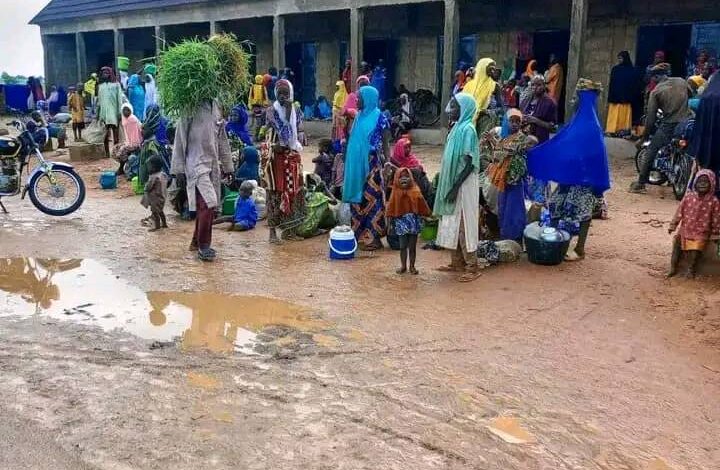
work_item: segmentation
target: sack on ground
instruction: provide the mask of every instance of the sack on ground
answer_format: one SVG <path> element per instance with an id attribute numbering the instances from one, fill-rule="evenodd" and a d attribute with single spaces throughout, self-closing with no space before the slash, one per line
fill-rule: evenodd
<path id="1" fill-rule="evenodd" d="M 83 132 L 83 138 L 87 143 L 94 144 L 100 144 L 104 143 L 106 130 L 104 126 L 98 121 L 93 121 Z"/>

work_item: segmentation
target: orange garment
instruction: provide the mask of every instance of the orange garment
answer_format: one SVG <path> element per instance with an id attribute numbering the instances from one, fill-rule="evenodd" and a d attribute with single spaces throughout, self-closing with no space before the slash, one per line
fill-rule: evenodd
<path id="1" fill-rule="evenodd" d="M 512 158 L 505 158 L 502 162 L 498 163 L 492 163 L 488 166 L 487 170 L 487 174 L 493 186 L 494 186 L 501 192 L 505 192 L 506 182 L 506 175 L 511 163 Z"/>
<path id="2" fill-rule="evenodd" d="M 400 217 L 408 213 L 424 216 L 430 216 L 432 213 L 414 179 L 410 170 L 406 168 L 401 168 L 396 171 L 392 185 L 392 191 L 387 205 L 386 212 L 386 217 Z M 402 189 L 399 184 L 400 175 L 407 175 L 410 179 L 410 187 L 407 189 Z"/>
<path id="3" fill-rule="evenodd" d="M 548 95 L 558 104 L 561 97 L 563 83 L 564 77 L 564 73 L 563 69 L 561 65 L 556 63 L 549 69 L 546 84 Z"/>

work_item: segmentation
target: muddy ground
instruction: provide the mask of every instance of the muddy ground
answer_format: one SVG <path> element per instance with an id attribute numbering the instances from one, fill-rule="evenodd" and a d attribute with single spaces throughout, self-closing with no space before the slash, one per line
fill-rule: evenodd
<path id="1" fill-rule="evenodd" d="M 124 182 L 117 191 L 102 192 L 97 183 L 99 171 L 113 167 L 106 161 L 79 166 L 90 190 L 82 210 L 64 220 L 43 216 L 28 201 L 4 200 L 11 214 L 0 219 L 0 348 L 0 392 L 3 396 L 1 433 L 13 437 L 0 448 L 1 468 L 77 468 L 124 469 L 461 469 L 544 470 L 719 469 L 720 406 L 720 277 L 665 281 L 670 241 L 666 228 L 676 205 L 669 188 L 652 188 L 649 195 L 629 195 L 625 190 L 634 173 L 627 146 L 612 144 L 614 189 L 608 194 L 610 220 L 593 222 L 585 261 L 553 267 L 532 266 L 526 260 L 487 269 L 478 281 L 464 285 L 433 269 L 448 261 L 446 252 L 419 251 L 419 277 L 395 275 L 398 255 L 390 250 L 349 262 L 329 262 L 325 236 L 277 247 L 267 245 L 265 224 L 249 233 L 214 232 L 219 258 L 215 264 L 201 264 L 186 250 L 193 225 L 171 218 L 171 229 L 150 235 L 138 223 L 145 213 Z M 423 147 L 417 151 L 430 169 L 438 168 L 439 148 Z"/>

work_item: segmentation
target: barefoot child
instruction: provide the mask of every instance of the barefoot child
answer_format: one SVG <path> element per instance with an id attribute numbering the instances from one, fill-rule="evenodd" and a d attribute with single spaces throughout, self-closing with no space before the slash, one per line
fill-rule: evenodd
<path id="1" fill-rule="evenodd" d="M 147 231 L 153 232 L 163 228 L 167 228 L 166 218 L 164 212 L 164 207 L 167 194 L 167 180 L 165 175 L 162 170 L 163 166 L 162 158 L 157 155 L 155 155 L 148 159 L 146 164 L 149 175 L 141 202 L 143 206 L 151 209 L 151 216 L 155 226 L 151 228 Z"/>
<path id="2" fill-rule="evenodd" d="M 400 247 L 401 267 L 397 271 L 398 275 L 408 272 L 407 260 L 409 251 L 409 272 L 414 275 L 418 274 L 415 264 L 417 239 L 422 227 L 421 217 L 430 216 L 431 212 L 419 188 L 413 179 L 412 172 L 406 168 L 400 168 L 395 173 L 392 188 L 387 207 L 387 216 L 391 221 L 391 226 L 395 234 L 399 237 Z"/>
<path id="3" fill-rule="evenodd" d="M 680 204 L 668 230 L 669 233 L 673 233 L 681 223 L 679 232 L 674 239 L 670 270 L 667 277 L 671 277 L 676 274 L 682 252 L 686 252 L 688 257 L 688 268 L 686 276 L 690 278 L 694 277 L 699 260 L 708 240 L 720 241 L 720 202 L 715 195 L 716 185 L 716 175 L 710 170 L 704 169 L 697 173 L 693 187 L 686 194 Z"/>
<path id="4" fill-rule="evenodd" d="M 75 141 L 82 141 L 82 131 L 85 126 L 84 118 L 85 120 L 85 111 L 84 100 L 82 96 L 84 84 L 78 82 L 77 87 L 69 87 L 70 93 L 68 100 L 68 105 L 72 118 L 72 126 L 74 138 Z"/>

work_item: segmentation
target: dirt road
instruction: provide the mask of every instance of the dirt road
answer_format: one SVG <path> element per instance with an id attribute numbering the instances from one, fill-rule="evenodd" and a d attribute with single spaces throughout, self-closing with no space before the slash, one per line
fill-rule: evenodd
<path id="1" fill-rule="evenodd" d="M 137 222 L 146 214 L 125 186 L 112 193 L 97 189 L 97 172 L 111 166 L 106 162 L 81 167 L 91 190 L 82 211 L 64 220 L 41 216 L 27 201 L 6 200 L 10 215 L 0 218 L 0 348 L 0 388 L 7 412 L 42 432 L 37 435 L 70 457 L 101 469 L 458 469 L 549 470 L 720 469 L 720 406 L 720 277 L 664 281 L 670 242 L 666 229 L 676 204 L 668 188 L 653 188 L 648 196 L 624 192 L 634 173 L 630 159 L 613 158 L 614 190 L 609 194 L 610 220 L 593 222 L 585 261 L 547 269 L 522 261 L 486 270 L 477 282 L 462 285 L 433 269 L 446 261 L 447 253 L 419 251 L 420 277 L 396 276 L 397 254 L 389 251 L 343 263 L 329 262 L 325 237 L 275 247 L 267 245 L 264 225 L 249 233 L 215 232 L 219 261 L 212 265 L 200 264 L 187 249 L 192 225 L 171 219 L 171 230 L 149 235 Z M 420 148 L 419 155 L 431 170 L 438 167 L 439 149 Z M 12 447 L 2 447 L 1 468 L 26 468 L 11 463 Z M 43 468 L 39 446 L 35 468 Z"/>

